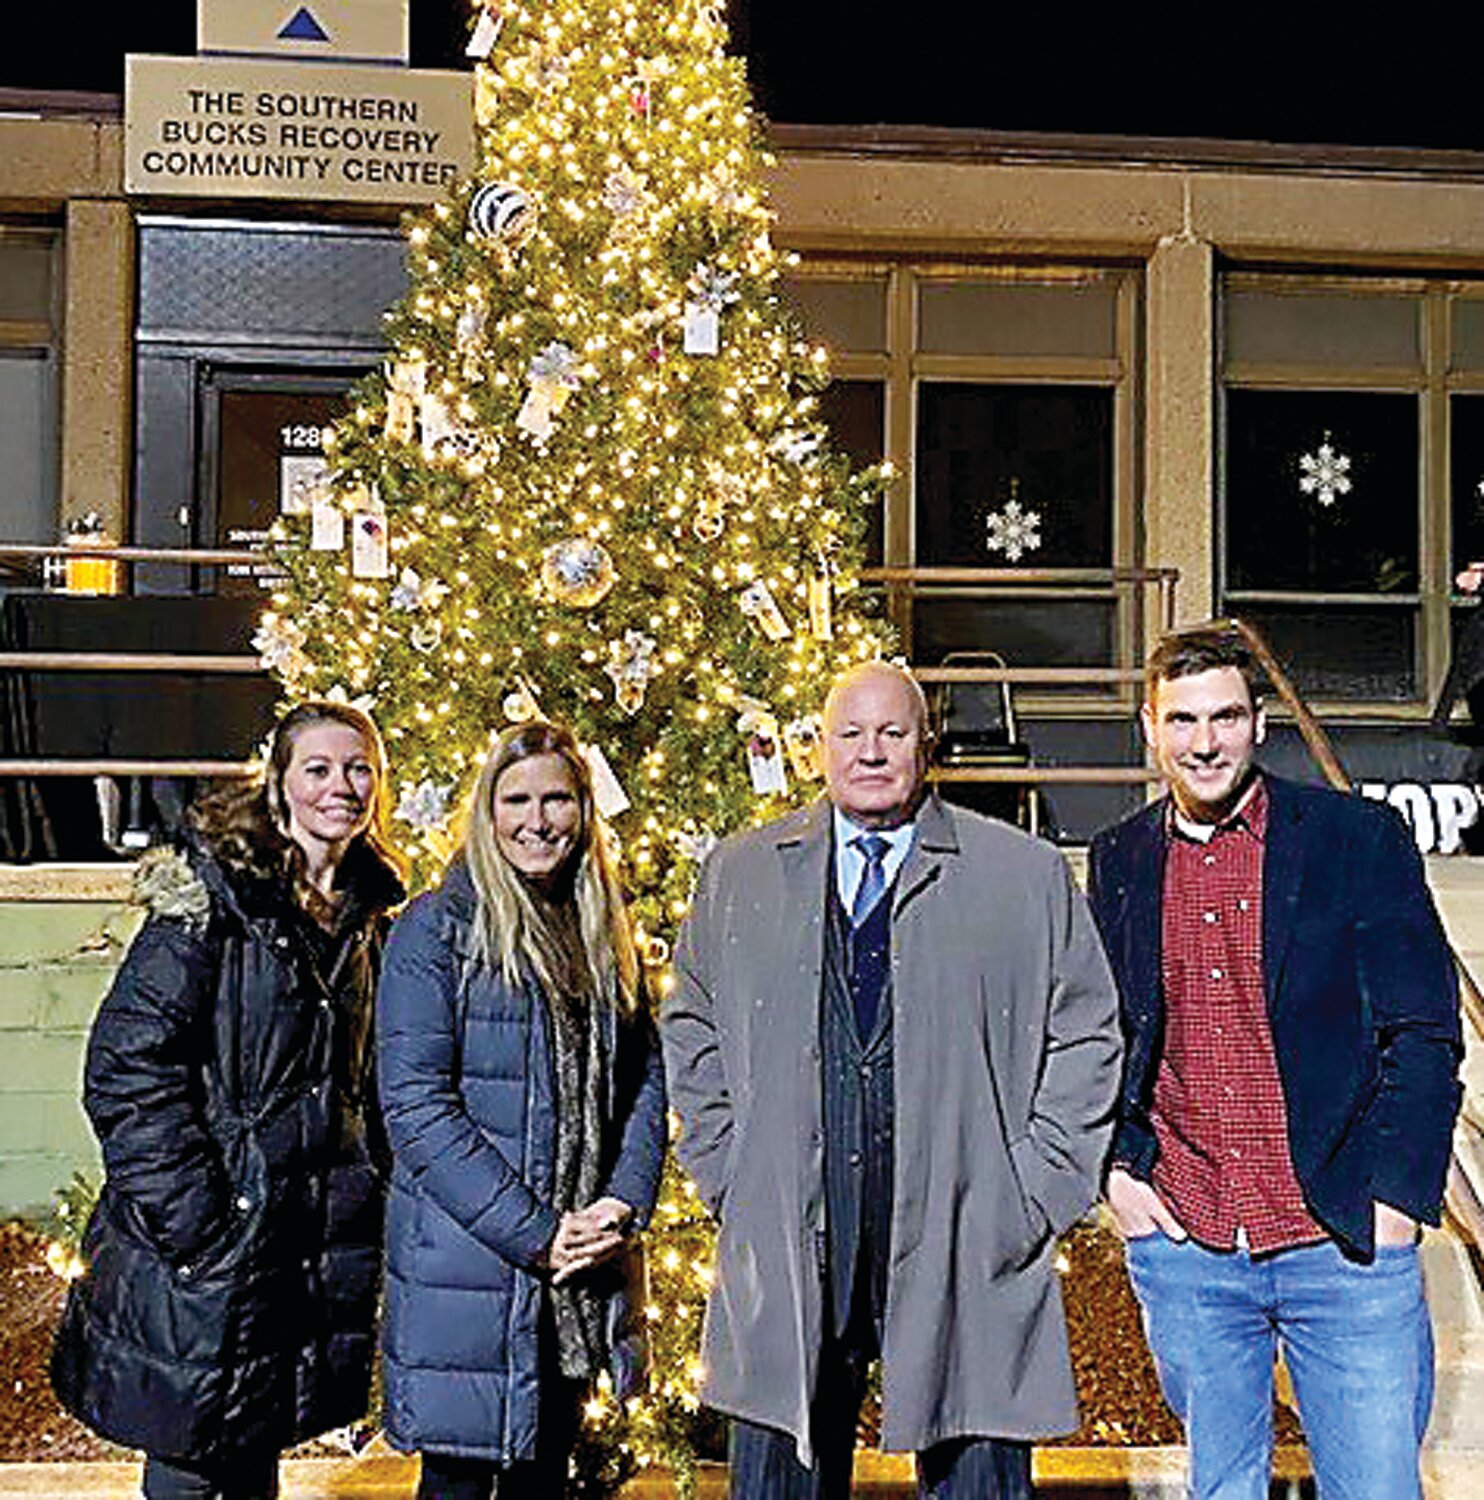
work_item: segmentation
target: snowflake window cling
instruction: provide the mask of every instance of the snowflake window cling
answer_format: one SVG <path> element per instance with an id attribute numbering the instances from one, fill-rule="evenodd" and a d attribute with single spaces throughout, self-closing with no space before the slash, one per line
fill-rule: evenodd
<path id="1" fill-rule="evenodd" d="M 1321 506 L 1329 507 L 1334 504 L 1336 497 L 1350 493 L 1353 488 L 1353 482 L 1349 475 L 1352 459 L 1335 449 L 1331 444 L 1330 433 L 1326 431 L 1323 440 L 1315 452 L 1299 455 L 1298 466 L 1300 471 L 1299 488 L 1302 493 L 1315 496 Z"/>
<path id="2" fill-rule="evenodd" d="M 1000 510 L 990 513 L 986 519 L 985 548 L 991 552 L 1003 552 L 1010 563 L 1018 563 L 1025 553 L 1037 550 L 1043 545 L 1040 530 L 1042 518 L 1040 512 L 1023 508 L 1018 498 L 1019 480 L 1011 480 L 1011 497 Z"/>

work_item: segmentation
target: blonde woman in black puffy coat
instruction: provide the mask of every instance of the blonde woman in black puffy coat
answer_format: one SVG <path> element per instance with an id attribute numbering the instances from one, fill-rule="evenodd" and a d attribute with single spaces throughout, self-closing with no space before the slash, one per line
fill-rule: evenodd
<path id="1" fill-rule="evenodd" d="M 387 910 L 403 896 L 396 857 L 386 833 L 385 757 L 374 724 L 360 711 L 334 702 L 294 707 L 277 726 L 263 782 L 227 790 L 197 807 L 184 849 L 146 857 L 139 882 L 149 912 L 98 1014 L 88 1048 L 84 1102 L 102 1147 L 106 1183 L 83 1244 L 89 1272 L 73 1287 L 53 1357 L 53 1384 L 66 1406 L 105 1437 L 145 1451 L 146 1500 L 264 1500 L 277 1494 L 277 1456 L 284 1447 L 364 1413 L 374 1344 L 383 1195 L 378 1165 L 371 1029 L 375 978 Z"/>

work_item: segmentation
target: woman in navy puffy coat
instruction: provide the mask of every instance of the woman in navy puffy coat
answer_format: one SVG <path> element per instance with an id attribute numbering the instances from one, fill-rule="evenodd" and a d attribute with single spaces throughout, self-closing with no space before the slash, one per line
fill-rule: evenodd
<path id="1" fill-rule="evenodd" d="M 422 1451 L 421 1500 L 486 1500 L 497 1495 L 561 1496 L 585 1390 L 606 1369 L 626 1395 L 638 1376 L 633 1238 L 653 1209 L 665 1140 L 664 1083 L 653 1026 L 645 1010 L 632 938 L 594 804 L 590 772 L 569 731 L 539 721 L 509 730 L 494 744 L 473 793 L 464 845 L 440 889 L 413 902 L 392 930 L 380 987 L 378 1018 L 381 1098 L 393 1154 L 384 1330 L 385 1428 L 394 1445 Z"/>
<path id="2" fill-rule="evenodd" d="M 365 1413 L 374 1345 L 382 1210 L 371 1036 L 375 975 L 388 907 L 403 897 L 385 824 L 385 759 L 371 720 L 345 704 L 308 703 L 289 711 L 274 734 L 265 780 L 222 792 L 196 809 L 186 849 L 147 855 L 137 883 L 150 912 L 101 1007 L 88 1044 L 84 1102 L 102 1147 L 106 1180 L 83 1244 L 89 1272 L 73 1286 L 53 1355 L 53 1383 L 65 1406 L 106 1437 L 145 1450 L 144 1493 L 151 1500 L 262 1500 L 275 1494 L 279 1450 Z"/>

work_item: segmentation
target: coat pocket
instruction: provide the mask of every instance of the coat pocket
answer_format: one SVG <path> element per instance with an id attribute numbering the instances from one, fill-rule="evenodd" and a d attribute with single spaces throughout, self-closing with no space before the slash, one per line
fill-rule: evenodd
<path id="1" fill-rule="evenodd" d="M 991 1278 L 1020 1270 L 1037 1257 L 1049 1233 L 1049 1221 L 1028 1189 L 1026 1180 L 1033 1174 L 1035 1146 L 1016 1091 L 1008 1087 L 1001 1075 L 1002 1061 L 996 1057 L 994 1027 L 987 1024 L 982 1040 L 985 1072 L 993 1103 L 992 1139 L 980 1143 L 985 1147 L 967 1167 L 971 1183 L 968 1195 L 974 1227 Z M 994 1014 L 990 996 L 984 995 L 983 1015 Z"/>
<path id="2" fill-rule="evenodd" d="M 53 1352 L 52 1384 L 64 1406 L 93 1429 L 116 1442 L 168 1457 L 203 1458 L 213 1455 L 220 1441 L 228 1379 L 222 1353 L 232 1316 L 232 1289 L 219 1283 L 195 1282 L 168 1264 L 155 1248 L 133 1238 L 108 1220 L 95 1219 L 85 1247 L 90 1269 L 71 1286 Z"/>

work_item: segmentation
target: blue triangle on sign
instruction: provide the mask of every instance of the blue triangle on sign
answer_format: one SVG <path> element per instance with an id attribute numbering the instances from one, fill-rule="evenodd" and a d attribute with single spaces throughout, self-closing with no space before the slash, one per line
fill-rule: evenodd
<path id="1" fill-rule="evenodd" d="M 306 7 L 300 7 L 277 35 L 281 39 L 329 42 L 330 36 Z"/>

